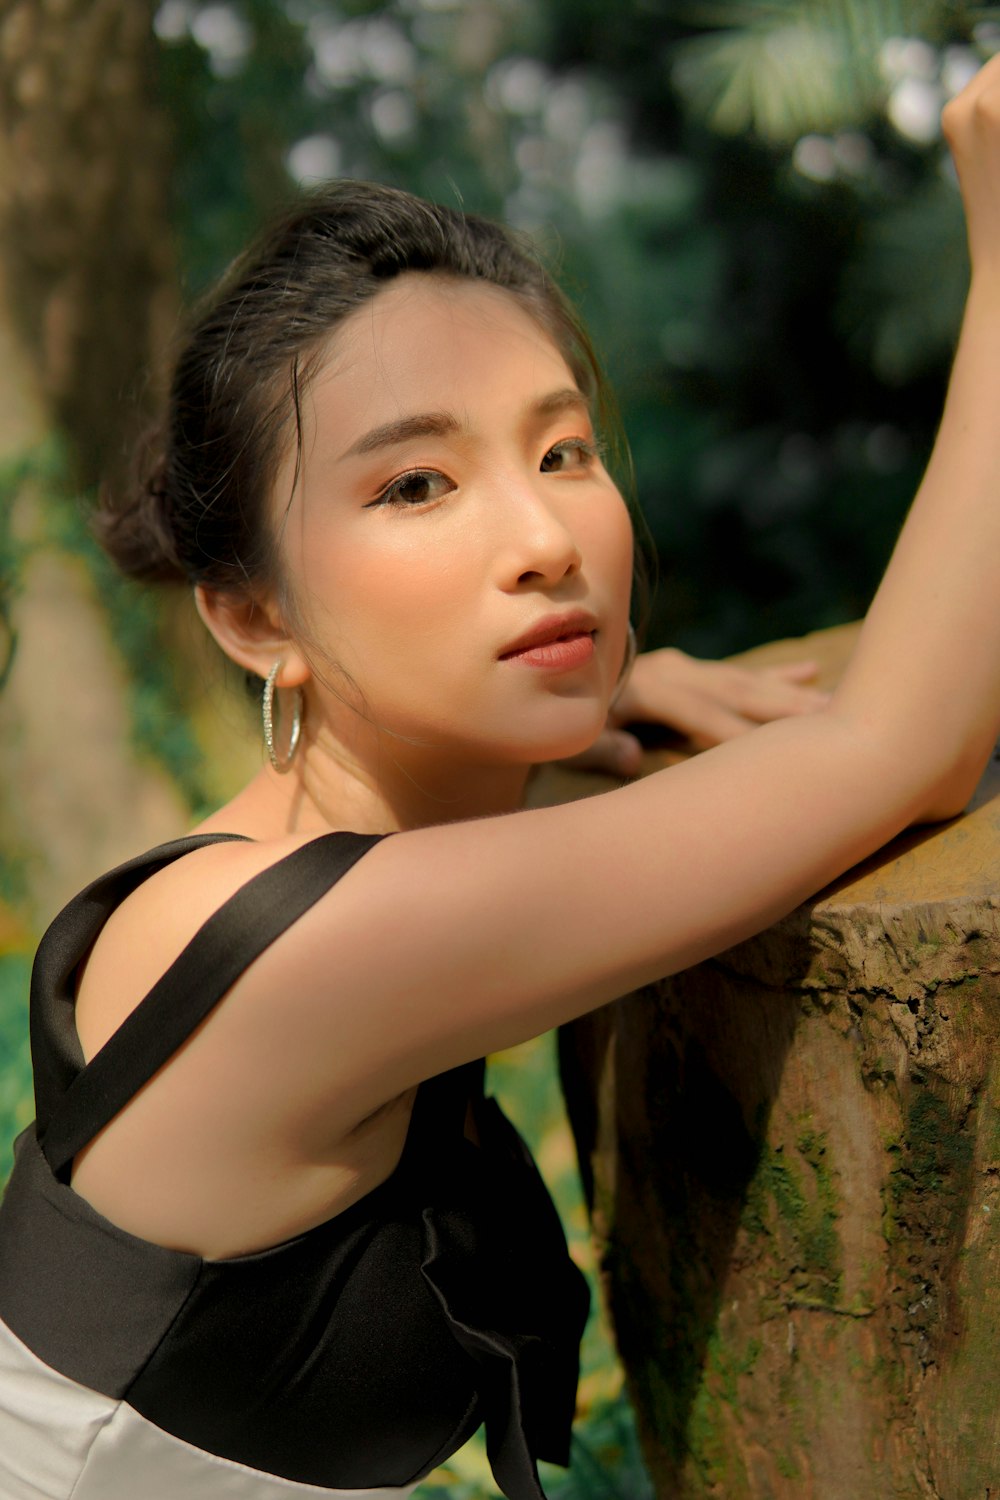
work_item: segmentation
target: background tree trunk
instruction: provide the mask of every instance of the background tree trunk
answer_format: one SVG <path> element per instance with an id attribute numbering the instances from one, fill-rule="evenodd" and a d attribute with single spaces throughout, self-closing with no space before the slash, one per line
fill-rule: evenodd
<path id="1" fill-rule="evenodd" d="M 87 486 L 106 473 L 110 456 L 120 450 L 123 436 L 122 401 L 133 401 L 153 356 L 162 351 L 176 314 L 172 242 L 168 224 L 168 159 L 164 122 L 156 103 L 150 3 L 138 0 L 14 0 L 0 23 L 0 256 L 5 270 L 6 311 L 36 372 L 36 382 L 56 425 L 70 440 L 76 479 Z"/>
<path id="2" fill-rule="evenodd" d="M 183 826 L 185 803 L 162 772 L 138 762 L 130 748 L 128 682 L 95 584 L 82 559 L 71 495 L 93 485 L 122 453 L 129 409 L 140 392 L 151 356 L 164 345 L 175 315 L 174 275 L 167 219 L 167 153 L 153 76 L 151 8 L 144 0 L 18 0 L 4 7 L 0 23 L 0 539 L 8 615 L 20 641 L 0 704 L 0 831 L 9 887 L 19 884 L 30 918 L 41 920 L 97 870 Z"/>
<path id="3" fill-rule="evenodd" d="M 1000 1493 L 1000 1302 L 1000 1053 L 1000 765 L 993 765 L 968 816 L 945 826 L 910 833 L 759 937 L 567 1028 L 560 1041 L 564 1084 L 592 1206 L 594 1231 L 616 1332 L 659 1496 L 855 1500 L 860 1496 L 965 1500 Z M 841 656 L 850 638 L 839 631 L 803 643 L 798 654 Z"/>

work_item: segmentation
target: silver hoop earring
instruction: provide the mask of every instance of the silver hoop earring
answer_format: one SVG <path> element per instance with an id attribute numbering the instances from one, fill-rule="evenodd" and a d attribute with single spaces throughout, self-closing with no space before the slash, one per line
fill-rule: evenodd
<path id="1" fill-rule="evenodd" d="M 279 659 L 272 667 L 265 681 L 262 694 L 262 717 L 264 741 L 271 764 L 278 773 L 284 774 L 289 770 L 296 752 L 300 738 L 303 708 L 303 695 L 300 687 L 293 688 L 293 712 L 287 752 L 284 759 L 280 759 L 275 747 L 274 730 L 274 699 L 277 677 L 283 663 Z"/>
<path id="2" fill-rule="evenodd" d="M 609 704 L 609 711 L 613 709 L 627 681 L 637 656 L 638 651 L 637 638 L 633 625 L 630 621 L 627 628 L 626 648 L 624 660 L 617 680 L 615 689 Z"/>

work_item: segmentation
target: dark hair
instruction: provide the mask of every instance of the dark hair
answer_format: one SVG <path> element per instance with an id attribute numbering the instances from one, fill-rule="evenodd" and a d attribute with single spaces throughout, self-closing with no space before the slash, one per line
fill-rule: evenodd
<path id="1" fill-rule="evenodd" d="M 175 366 L 165 423 L 140 445 L 132 483 L 123 494 L 103 496 L 95 527 L 107 550 L 129 576 L 149 580 L 184 580 L 230 591 L 277 579 L 274 534 L 267 522 L 267 497 L 289 433 L 299 434 L 300 395 L 331 332 L 400 274 L 417 271 L 485 281 L 512 293 L 551 336 L 595 410 L 599 426 L 618 431 L 596 357 L 580 322 L 533 252 L 501 226 L 388 187 L 349 180 L 331 185 L 301 201 L 235 262 L 216 291 L 198 308 Z"/>

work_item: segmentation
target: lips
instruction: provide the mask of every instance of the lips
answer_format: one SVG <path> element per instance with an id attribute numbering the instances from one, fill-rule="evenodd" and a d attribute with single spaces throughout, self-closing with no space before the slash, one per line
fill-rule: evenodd
<path id="1" fill-rule="evenodd" d="M 596 629 L 596 622 L 592 616 L 583 611 L 573 611 L 562 615 L 545 617 L 497 653 L 501 661 L 554 643 L 584 636 L 592 637 Z"/>

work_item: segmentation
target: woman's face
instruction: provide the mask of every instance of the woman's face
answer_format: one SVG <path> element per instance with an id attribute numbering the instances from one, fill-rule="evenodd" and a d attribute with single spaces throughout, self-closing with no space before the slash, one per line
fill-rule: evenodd
<path id="1" fill-rule="evenodd" d="M 274 494 L 283 566 L 308 637 L 305 650 L 318 674 L 312 689 L 325 723 L 344 731 L 348 704 L 364 704 L 365 719 L 433 754 L 486 764 L 525 764 L 579 751 L 599 734 L 623 659 L 632 566 L 632 531 L 623 500 L 599 459 L 588 408 L 558 348 L 511 294 L 487 284 L 409 272 L 340 326 L 302 403 L 302 464 L 291 506 L 295 454 L 287 454 Z"/>

